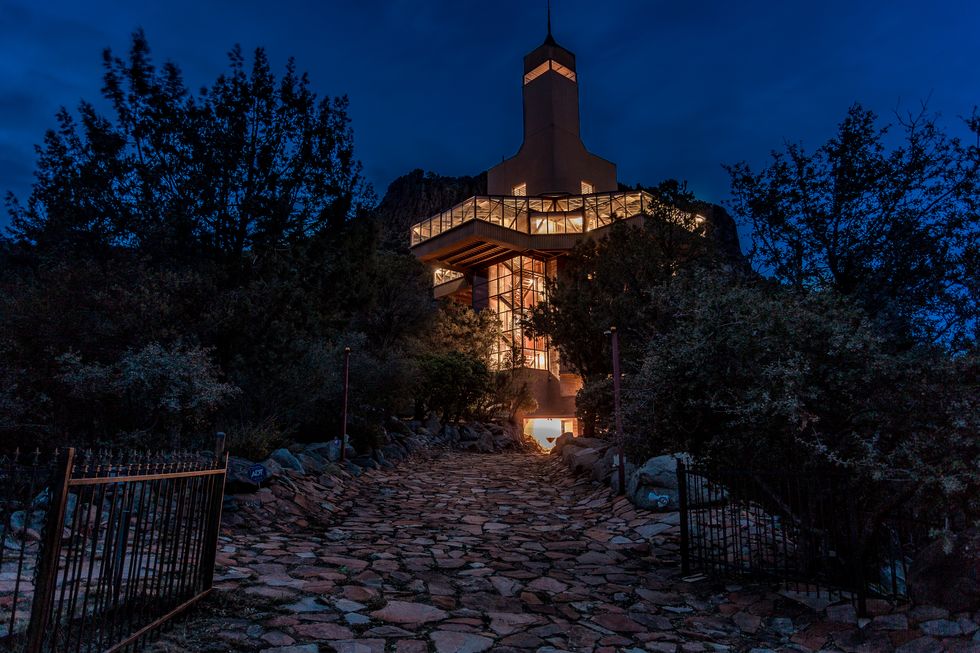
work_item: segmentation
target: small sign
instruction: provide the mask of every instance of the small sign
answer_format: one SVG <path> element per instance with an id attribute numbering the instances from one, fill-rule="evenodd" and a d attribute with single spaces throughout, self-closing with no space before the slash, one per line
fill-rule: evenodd
<path id="1" fill-rule="evenodd" d="M 248 476 L 251 481 L 257 485 L 261 485 L 268 477 L 268 471 L 262 464 L 253 464 L 248 470 Z"/>

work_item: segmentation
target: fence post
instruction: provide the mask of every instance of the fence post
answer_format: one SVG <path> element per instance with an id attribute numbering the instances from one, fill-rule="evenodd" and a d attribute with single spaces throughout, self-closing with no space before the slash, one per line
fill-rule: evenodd
<path id="1" fill-rule="evenodd" d="M 54 596 L 56 588 L 61 546 L 69 484 L 74 462 L 75 448 L 68 448 L 64 460 L 56 460 L 50 487 L 51 495 L 46 526 L 38 554 L 38 560 L 35 576 L 35 591 L 27 633 L 26 653 L 41 653 L 53 606 Z"/>
<path id="2" fill-rule="evenodd" d="M 680 534 L 681 566 L 682 574 L 688 575 L 690 571 L 689 536 L 687 482 L 687 475 L 686 466 L 682 459 L 677 460 L 676 470 L 678 481 L 678 495 L 680 522 Z"/>
<path id="3" fill-rule="evenodd" d="M 849 523 L 851 535 L 851 561 L 853 577 L 856 585 L 857 601 L 857 611 L 859 617 L 867 617 L 867 600 L 868 590 L 865 572 L 865 539 L 862 535 L 861 521 L 852 492 L 847 492 L 847 506 L 849 514 Z"/>
<path id="4" fill-rule="evenodd" d="M 216 560 L 217 544 L 219 534 L 228 464 L 228 453 L 224 452 L 224 474 L 212 477 L 214 486 L 211 504 L 208 508 L 210 521 L 206 535 L 204 556 L 202 562 L 202 572 L 203 590 L 209 590 L 213 587 L 213 583 Z"/>

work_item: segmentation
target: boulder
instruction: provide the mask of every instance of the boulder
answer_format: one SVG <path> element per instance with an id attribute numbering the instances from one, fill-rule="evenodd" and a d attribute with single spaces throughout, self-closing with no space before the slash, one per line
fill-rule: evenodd
<path id="1" fill-rule="evenodd" d="M 28 513 L 23 510 L 12 512 L 10 518 L 10 529 L 16 533 L 21 533 L 30 530 L 39 531 L 43 528 L 46 512 L 43 510 L 35 510 Z"/>
<path id="2" fill-rule="evenodd" d="M 950 543 L 940 538 L 925 547 L 916 557 L 910 569 L 909 576 L 912 600 L 916 603 L 941 606 L 951 612 L 974 611 L 980 609 L 980 529 L 972 528 L 952 536 Z"/>
<path id="3" fill-rule="evenodd" d="M 314 454 L 309 454 L 304 452 L 297 455 L 297 459 L 307 473 L 318 474 L 316 475 L 322 474 L 325 469 L 325 462 L 321 457 Z"/>
<path id="4" fill-rule="evenodd" d="M 349 459 L 344 462 L 344 469 L 353 476 L 357 477 L 361 475 L 363 471 L 361 467 L 353 463 Z"/>
<path id="5" fill-rule="evenodd" d="M 284 468 L 277 462 L 270 458 L 260 464 L 266 469 L 267 475 L 267 479 L 271 479 L 283 475 Z"/>
<path id="6" fill-rule="evenodd" d="M 442 435 L 444 440 L 451 442 L 458 442 L 461 438 L 461 434 L 459 429 L 452 425 L 448 424 L 442 427 L 441 435 Z"/>
<path id="7" fill-rule="evenodd" d="M 430 412 L 423 426 L 431 433 L 437 433 L 442 429 L 442 425 L 436 414 L 434 412 Z"/>
<path id="8" fill-rule="evenodd" d="M 559 436 L 555 441 L 551 453 L 557 455 L 561 453 L 562 449 L 574 439 L 574 434 L 567 432 Z"/>
<path id="9" fill-rule="evenodd" d="M 612 453 L 610 460 L 610 474 L 609 481 L 611 489 L 618 494 L 620 490 L 619 483 L 619 479 L 618 470 L 615 474 L 611 471 L 618 465 L 618 454 L 616 454 L 614 449 L 609 449 Z M 630 480 L 633 476 L 638 468 L 627 457 L 625 467 L 625 474 L 627 481 L 627 491 L 630 484 Z"/>
<path id="10" fill-rule="evenodd" d="M 251 493 L 259 490 L 259 485 L 253 482 L 249 476 L 248 471 L 254 464 L 253 462 L 245 459 L 234 456 L 229 456 L 225 487 L 226 493 L 231 494 Z"/>
<path id="11" fill-rule="evenodd" d="M 305 475 L 305 470 L 299 459 L 291 452 L 285 448 L 281 448 L 274 451 L 270 455 L 270 459 L 276 462 L 285 469 L 291 469 Z"/>
<path id="12" fill-rule="evenodd" d="M 678 482 L 676 472 L 677 459 L 691 460 L 686 454 L 656 456 L 647 460 L 644 464 L 629 475 L 627 482 L 627 494 L 634 505 L 645 509 L 657 511 L 673 511 L 679 509 L 678 490 Z"/>
<path id="13" fill-rule="evenodd" d="M 340 457 L 340 438 L 323 443 L 319 443 L 311 445 L 306 449 L 306 453 L 314 453 L 329 462 L 337 462 Z M 346 456 L 349 458 L 356 455 L 355 449 L 348 443 L 346 449 Z"/>
<path id="14" fill-rule="evenodd" d="M 617 447 L 610 446 L 606 450 L 604 454 L 601 458 L 594 462 L 591 469 L 591 476 L 593 480 L 604 484 L 608 482 L 614 471 L 613 466 L 614 460 L 619 460 L 616 458 L 617 452 Z"/>
<path id="15" fill-rule="evenodd" d="M 573 472 L 578 473 L 583 473 L 587 472 L 591 473 L 592 466 L 597 462 L 601 460 L 603 455 L 603 451 L 592 448 L 581 448 L 576 451 L 570 460 L 570 466 Z"/>
<path id="16" fill-rule="evenodd" d="M 350 459 L 350 462 L 364 469 L 376 469 L 381 466 L 369 455 L 361 455 Z"/>
<path id="17" fill-rule="evenodd" d="M 413 432 L 409 425 L 396 417 L 390 417 L 385 424 L 386 428 L 390 433 L 409 437 L 413 435 Z"/>

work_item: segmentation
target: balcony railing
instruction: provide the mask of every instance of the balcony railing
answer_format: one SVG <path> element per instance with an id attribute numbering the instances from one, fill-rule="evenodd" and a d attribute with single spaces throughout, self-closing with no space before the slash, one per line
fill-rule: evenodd
<path id="1" fill-rule="evenodd" d="M 446 283 L 462 278 L 464 275 L 460 272 L 454 270 L 443 268 L 434 268 L 433 273 L 433 286 L 437 286 Z"/>
<path id="2" fill-rule="evenodd" d="M 680 224 L 688 223 L 690 228 L 694 228 L 704 220 L 701 216 L 687 214 L 675 209 L 667 209 L 647 191 L 626 191 L 561 197 L 557 198 L 504 196 L 476 196 L 411 227 L 411 245 L 415 246 L 460 225 L 476 220 L 498 225 L 522 233 L 535 235 L 584 233 L 607 226 L 617 219 L 624 219 L 643 214 L 653 215 L 655 211 L 666 213 Z"/>

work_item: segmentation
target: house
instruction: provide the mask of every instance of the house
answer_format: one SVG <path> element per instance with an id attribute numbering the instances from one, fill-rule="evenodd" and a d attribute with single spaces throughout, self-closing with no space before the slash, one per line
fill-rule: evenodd
<path id="1" fill-rule="evenodd" d="M 539 406 L 536 411 L 523 416 L 525 432 L 546 445 L 563 432 L 578 433 L 574 397 L 583 384 L 581 378 L 566 367 L 545 339 L 530 336 L 521 324 L 532 308 L 545 298 L 547 279 L 556 277 L 566 255 L 580 239 L 598 235 L 615 220 L 640 220 L 659 204 L 649 192 L 619 190 L 615 164 L 587 151 L 580 137 L 579 90 L 575 55 L 554 40 L 549 21 L 548 35 L 541 45 L 525 56 L 523 69 L 524 141 L 516 155 L 487 171 L 487 194 L 473 197 L 411 226 L 411 252 L 434 268 L 434 296 L 467 303 L 477 310 L 491 308 L 501 320 L 502 336 L 494 350 L 492 363 L 499 369 L 513 369 L 528 385 Z"/>

